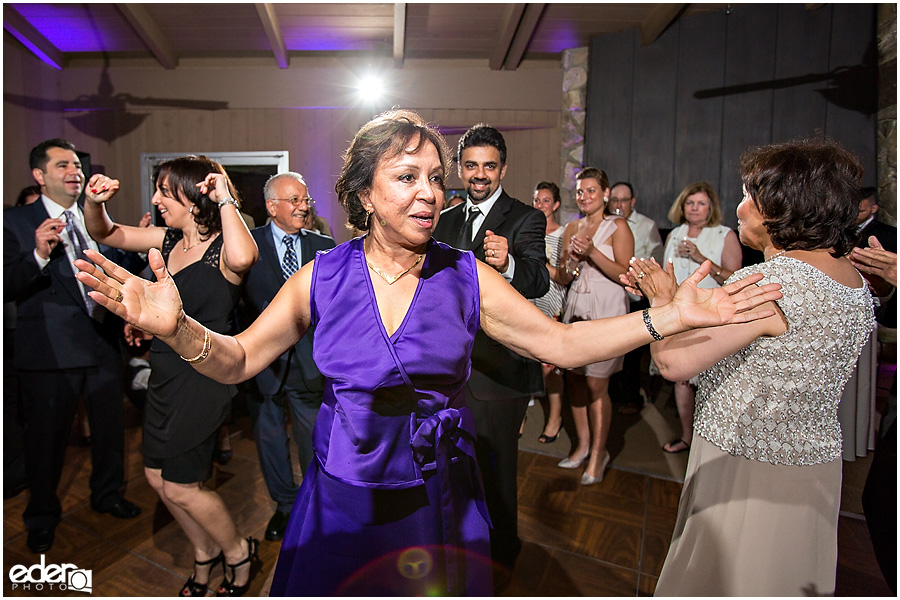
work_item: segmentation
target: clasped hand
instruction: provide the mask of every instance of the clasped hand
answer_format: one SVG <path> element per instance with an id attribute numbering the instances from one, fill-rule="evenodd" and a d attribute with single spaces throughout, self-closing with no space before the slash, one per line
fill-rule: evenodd
<path id="1" fill-rule="evenodd" d="M 775 311 L 770 308 L 760 308 L 763 304 L 782 298 L 780 284 L 772 283 L 761 286 L 755 284 L 764 278 L 759 272 L 722 287 L 710 288 L 699 288 L 698 284 L 706 277 L 711 266 L 710 260 L 705 261 L 679 286 L 676 282 L 674 273 L 662 267 L 653 259 L 633 258 L 628 271 L 619 278 L 631 293 L 641 293 L 649 299 L 652 306 L 659 306 L 672 302 L 678 311 L 681 322 L 687 328 L 697 328 L 749 322 L 774 315 Z"/>

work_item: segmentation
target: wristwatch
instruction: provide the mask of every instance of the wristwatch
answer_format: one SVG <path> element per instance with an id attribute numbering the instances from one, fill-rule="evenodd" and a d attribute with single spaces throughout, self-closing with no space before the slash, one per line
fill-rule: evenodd
<path id="1" fill-rule="evenodd" d="M 234 198 L 230 197 L 226 197 L 218 203 L 218 208 L 221 210 L 222 207 L 227 204 L 230 204 L 234 206 L 239 209 L 239 206 L 237 202 Z"/>

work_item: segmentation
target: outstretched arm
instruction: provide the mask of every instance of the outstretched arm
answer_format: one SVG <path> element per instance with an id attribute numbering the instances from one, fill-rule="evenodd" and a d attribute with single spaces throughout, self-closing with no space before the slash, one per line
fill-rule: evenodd
<path id="1" fill-rule="evenodd" d="M 641 313 L 564 325 L 547 318 L 538 309 L 503 285 L 504 281 L 485 265 L 478 263 L 481 295 L 481 323 L 485 333 L 521 355 L 565 368 L 570 368 L 613 358 L 653 340 Z M 781 298 L 777 283 L 761 287 L 750 285 L 762 279 L 762 275 L 755 275 L 721 288 L 700 289 L 695 286 L 707 273 L 709 265 L 704 265 L 680 287 L 671 303 L 650 309 L 649 313 L 653 327 L 660 335 L 669 336 L 694 328 L 711 327 L 731 323 L 742 323 L 771 316 L 773 310 L 756 308 L 762 303 Z"/>
<path id="2" fill-rule="evenodd" d="M 892 287 L 897 287 L 897 254 L 887 251 L 875 236 L 870 236 L 868 240 L 869 248 L 854 248 L 848 258 L 858 270 L 863 273 L 875 293 L 882 297 L 890 294 Z"/>
<path id="3" fill-rule="evenodd" d="M 76 277 L 93 290 L 89 293 L 97 302 L 135 327 L 157 336 L 183 357 L 194 358 L 207 353 L 207 358 L 192 365 L 200 372 L 222 383 L 238 383 L 254 376 L 302 338 L 309 326 L 309 293 L 313 263 L 308 263 L 286 282 L 268 307 L 247 330 L 234 337 L 213 333 L 184 313 L 180 296 L 158 250 L 154 249 L 149 252 L 149 261 L 158 282 L 150 282 L 131 274 L 93 250 L 86 252 L 99 269 L 86 261 L 78 260 L 75 264 L 81 271 Z"/>
<path id="4" fill-rule="evenodd" d="M 120 186 L 120 181 L 99 173 L 92 176 L 85 186 L 85 201 L 83 210 L 88 231 L 93 239 L 102 244 L 127 251 L 147 253 L 150 248 L 160 248 L 165 237 L 166 227 L 134 227 L 115 223 L 107 212 L 106 203 L 114 197 Z"/>
<path id="5" fill-rule="evenodd" d="M 787 330 L 787 323 L 783 314 L 774 302 L 769 301 L 759 307 L 772 315 L 746 323 L 727 325 L 684 332 L 653 343 L 650 347 L 653 358 L 662 375 L 670 381 L 681 381 L 689 379 L 746 346 L 759 337 L 780 335 Z M 628 283 L 631 290 L 638 288 L 650 301 L 652 307 L 669 302 L 676 288 L 674 274 L 666 270 L 653 260 L 636 259 L 622 281 Z M 710 262 L 706 261 L 701 267 L 709 268 Z M 666 267 L 671 267 L 671 262 L 666 262 Z"/>

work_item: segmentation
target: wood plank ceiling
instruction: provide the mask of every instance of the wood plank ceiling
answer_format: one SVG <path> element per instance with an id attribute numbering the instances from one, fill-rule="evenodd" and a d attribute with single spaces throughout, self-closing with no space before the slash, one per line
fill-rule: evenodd
<path id="1" fill-rule="evenodd" d="M 280 68 L 288 68 L 292 56 L 338 56 L 351 54 L 392 58 L 395 68 L 402 68 L 405 59 L 461 58 L 486 60 L 492 70 L 516 70 L 524 59 L 558 59 L 564 49 L 589 45 L 590 36 L 640 27 L 642 44 L 650 44 L 676 19 L 694 13 L 725 9 L 726 4 L 654 4 L 554 3 L 496 4 L 424 3 L 397 4 L 381 3 L 192 3 L 166 4 L 146 3 L 4 3 L 4 29 L 47 63 L 61 70 L 73 59 L 93 58 L 142 59 L 153 56 L 164 68 L 175 69 L 182 58 L 228 57 L 270 57 Z"/>

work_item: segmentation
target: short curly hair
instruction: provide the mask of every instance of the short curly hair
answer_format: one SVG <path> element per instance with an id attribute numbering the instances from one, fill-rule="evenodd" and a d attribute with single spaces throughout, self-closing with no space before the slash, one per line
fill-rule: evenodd
<path id="1" fill-rule="evenodd" d="M 854 246 L 859 203 L 864 199 L 860 185 L 864 170 L 858 158 L 835 142 L 827 139 L 805 139 L 755 148 L 745 153 L 740 160 L 741 176 L 744 187 L 763 217 L 763 223 L 774 245 L 785 250 L 832 249 L 831 255 L 836 258 L 846 255 Z"/>
<path id="2" fill-rule="evenodd" d="M 205 156 L 188 155 L 163 162 L 155 167 L 153 175 L 154 186 L 164 181 L 171 192 L 173 198 L 183 203 L 187 201 L 197 207 L 192 216 L 198 227 L 198 232 L 203 236 L 214 234 L 222 231 L 221 218 L 217 203 L 211 200 L 208 195 L 202 194 L 196 184 L 204 180 L 208 174 L 215 172 L 224 174 L 231 194 L 240 207 L 241 198 L 221 164 Z"/>
<path id="3" fill-rule="evenodd" d="M 675 200 L 670 208 L 667 216 L 670 221 L 676 224 L 683 224 L 687 222 L 684 212 L 684 205 L 688 197 L 697 193 L 702 192 L 706 193 L 710 200 L 710 213 L 706 223 L 702 227 L 712 227 L 720 225 L 722 221 L 722 211 L 718 196 L 711 184 L 705 181 L 701 181 L 692 183 L 685 187 Z"/>
<path id="4" fill-rule="evenodd" d="M 335 185 L 338 201 L 348 214 L 348 225 L 363 231 L 369 230 L 368 215 L 358 195 L 372 188 L 378 164 L 383 160 L 388 160 L 403 152 L 415 152 L 427 142 L 433 143 L 438 152 L 443 170 L 442 188 L 450 169 L 451 153 L 445 141 L 437 130 L 429 126 L 421 116 L 410 110 L 391 110 L 377 116 L 363 126 L 356 135 L 344 155 L 344 162 L 341 173 Z"/>

